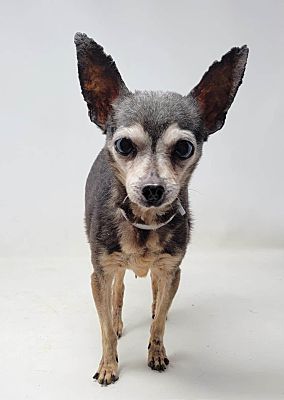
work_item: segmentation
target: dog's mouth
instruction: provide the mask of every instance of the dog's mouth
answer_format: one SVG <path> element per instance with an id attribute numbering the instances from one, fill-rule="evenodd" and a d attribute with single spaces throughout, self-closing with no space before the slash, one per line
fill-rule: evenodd
<path id="1" fill-rule="evenodd" d="M 145 197 L 138 194 L 138 195 L 132 193 L 126 196 L 123 203 L 129 207 L 138 218 L 142 218 L 144 220 L 159 220 L 163 215 L 170 214 L 176 211 L 176 203 L 178 199 L 178 194 L 175 196 L 168 196 L 166 192 L 161 199 L 156 200 L 156 198 L 152 199 L 150 196 L 150 200 L 145 199 Z"/>
<path id="2" fill-rule="evenodd" d="M 144 210 L 148 210 L 152 212 L 161 213 L 168 210 L 171 206 L 176 200 L 178 196 L 178 187 L 170 190 L 161 185 L 154 185 L 152 184 L 143 186 L 142 189 L 135 188 L 131 190 L 127 191 L 127 196 L 130 201 L 138 207 Z"/>
<path id="3" fill-rule="evenodd" d="M 133 225 L 141 229 L 151 229 L 155 230 L 162 226 L 166 225 L 178 214 L 185 215 L 185 211 L 178 197 L 172 202 L 167 204 L 163 204 L 163 207 L 153 206 L 143 206 L 135 202 L 132 202 L 128 195 L 126 196 L 120 208 L 125 219 L 126 219 Z"/>
<path id="4" fill-rule="evenodd" d="M 143 210 L 143 212 L 149 212 L 159 214 L 157 215 L 162 214 L 172 207 L 172 204 L 175 202 L 176 198 L 175 198 L 170 201 L 166 201 L 166 199 L 156 200 L 152 200 L 148 201 L 142 198 L 141 196 L 137 198 L 128 196 L 128 197 L 134 208 Z"/>

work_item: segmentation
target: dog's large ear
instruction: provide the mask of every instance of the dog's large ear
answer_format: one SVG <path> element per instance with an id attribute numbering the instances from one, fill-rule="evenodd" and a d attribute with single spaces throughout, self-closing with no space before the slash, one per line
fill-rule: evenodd
<path id="1" fill-rule="evenodd" d="M 76 33 L 74 40 L 77 52 L 79 78 L 82 92 L 84 99 L 87 103 L 89 114 L 91 121 L 97 124 L 104 131 L 106 122 L 112 110 L 112 104 L 119 96 L 123 96 L 129 93 L 113 60 L 110 55 L 105 55 L 103 48 L 85 34 L 81 33 Z"/>
<path id="2" fill-rule="evenodd" d="M 240 48 L 237 47 L 233 48 L 223 56 L 220 62 L 214 62 L 207 72 L 206 72 L 197 86 L 190 92 L 189 96 L 192 96 L 197 101 L 201 114 L 205 136 L 206 137 L 211 134 L 222 128 L 225 121 L 227 112 L 233 101 L 238 89 L 242 82 L 248 55 L 248 49 L 246 45 Z"/>

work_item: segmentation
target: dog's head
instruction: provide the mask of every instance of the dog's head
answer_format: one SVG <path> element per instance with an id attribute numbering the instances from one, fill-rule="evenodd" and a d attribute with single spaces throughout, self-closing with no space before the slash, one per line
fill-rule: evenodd
<path id="1" fill-rule="evenodd" d="M 221 62 L 214 62 L 196 87 L 186 96 L 170 92 L 130 92 L 123 81 L 112 58 L 104 53 L 103 48 L 84 34 L 78 33 L 74 36 L 77 50 L 79 77 L 83 96 L 88 106 L 90 119 L 100 127 L 106 135 L 106 149 L 117 177 L 125 187 L 129 199 L 141 207 L 157 207 L 162 208 L 172 203 L 178 196 L 181 189 L 188 181 L 201 155 L 203 142 L 213 133 L 222 128 L 227 114 L 243 78 L 248 54 L 248 47 L 234 48 L 222 57 Z"/>

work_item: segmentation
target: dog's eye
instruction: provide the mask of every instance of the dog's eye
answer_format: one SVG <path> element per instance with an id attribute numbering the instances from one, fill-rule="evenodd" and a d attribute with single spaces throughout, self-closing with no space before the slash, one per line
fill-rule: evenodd
<path id="1" fill-rule="evenodd" d="M 174 148 L 174 155 L 182 159 L 186 159 L 192 156 L 194 152 L 194 148 L 192 144 L 189 141 L 185 140 L 179 140 L 176 144 Z"/>
<path id="2" fill-rule="evenodd" d="M 127 138 L 122 138 L 115 141 L 115 147 L 116 151 L 122 155 L 128 155 L 134 151 L 134 146 L 131 140 Z"/>

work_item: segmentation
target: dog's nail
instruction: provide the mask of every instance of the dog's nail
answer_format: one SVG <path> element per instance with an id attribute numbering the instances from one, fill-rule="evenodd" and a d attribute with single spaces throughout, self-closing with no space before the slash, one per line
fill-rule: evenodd
<path id="1" fill-rule="evenodd" d="M 93 377 L 93 379 L 97 380 L 99 376 L 99 375 L 98 371 Z"/>
<path id="2" fill-rule="evenodd" d="M 149 350 L 151 346 L 151 341 L 148 345 L 148 350 Z"/>
<path id="3" fill-rule="evenodd" d="M 118 363 L 118 356 L 116 356 L 116 360 Z"/>
<path id="4" fill-rule="evenodd" d="M 108 382 L 109 381 L 105 378 L 104 377 L 102 384 L 104 386 L 106 386 L 110 384 L 111 382 L 112 381 Z"/>
<path id="5" fill-rule="evenodd" d="M 159 363 L 156 369 L 160 372 L 163 372 L 165 369 L 166 368 L 165 365 L 161 364 L 160 361 L 159 359 L 159 361 L 160 365 Z"/>
<path id="6" fill-rule="evenodd" d="M 169 359 L 168 358 L 164 358 L 164 361 L 167 366 L 169 363 Z"/>
<path id="7" fill-rule="evenodd" d="M 156 318 L 155 317 L 155 314 L 152 314 L 152 319 Z"/>
<path id="8" fill-rule="evenodd" d="M 111 378 L 111 382 L 114 383 L 119 379 L 119 377 L 114 375 L 112 375 Z"/>

